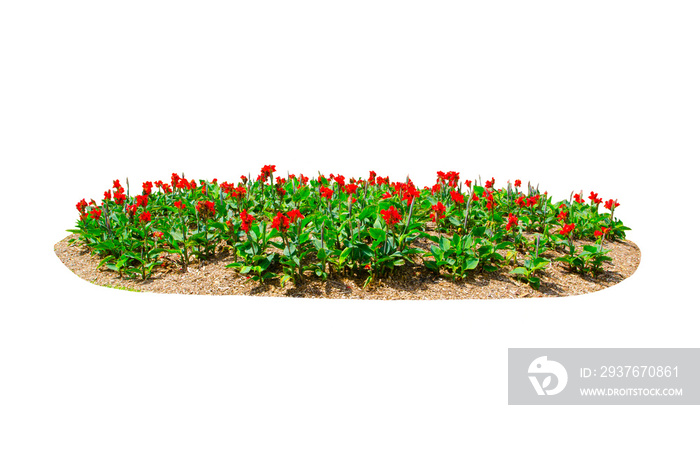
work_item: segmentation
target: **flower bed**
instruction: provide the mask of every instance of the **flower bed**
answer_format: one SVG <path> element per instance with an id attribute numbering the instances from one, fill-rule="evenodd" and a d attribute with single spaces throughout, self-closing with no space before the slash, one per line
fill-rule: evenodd
<path id="1" fill-rule="evenodd" d="M 95 266 L 112 271 L 121 278 L 147 280 L 165 270 L 187 272 L 190 267 L 227 258 L 227 268 L 258 283 L 295 287 L 340 276 L 360 281 L 363 288 L 406 274 L 406 268 L 457 282 L 481 274 L 505 274 L 538 290 L 544 272 L 557 262 L 569 272 L 596 279 L 611 262 L 611 244 L 624 239 L 627 228 L 615 214 L 619 203 L 612 199 L 605 201 L 593 192 L 586 196 L 581 192 L 555 202 L 550 195 L 518 180 L 497 186 L 495 181 L 461 180 L 459 172 L 438 172 L 435 185 L 418 189 L 408 177 L 405 182 L 396 182 L 370 172 L 367 179 L 346 179 L 342 174 L 310 178 L 303 175 L 275 176 L 276 166 L 264 166 L 256 179 L 242 176 L 238 182 L 192 181 L 173 173 L 169 182 L 144 182 L 135 197 L 116 180 L 99 205 L 82 199 L 76 206 L 80 214 L 72 241 L 82 242 L 99 260 Z"/>

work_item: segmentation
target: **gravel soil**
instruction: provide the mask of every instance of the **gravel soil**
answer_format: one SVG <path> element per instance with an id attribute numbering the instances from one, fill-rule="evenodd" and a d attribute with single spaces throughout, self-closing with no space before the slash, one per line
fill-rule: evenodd
<path id="1" fill-rule="evenodd" d="M 103 268 L 97 269 L 100 258 L 90 253 L 89 249 L 78 241 L 68 242 L 78 235 L 71 235 L 55 244 L 54 250 L 58 258 L 73 272 L 82 279 L 95 284 L 120 289 L 159 293 L 285 297 L 397 300 L 492 299 L 506 299 L 536 297 L 557 297 L 590 293 L 615 285 L 633 274 L 640 263 L 641 253 L 637 245 L 630 241 L 605 242 L 613 262 L 605 263 L 602 271 L 595 276 L 572 273 L 563 262 L 553 262 L 538 275 L 542 281 L 539 291 L 507 274 L 513 266 L 491 273 L 475 271 L 463 280 L 453 281 L 450 276 L 437 275 L 421 266 L 406 265 L 398 268 L 395 274 L 365 288 L 363 286 L 366 275 L 332 275 L 325 283 L 313 275 L 296 285 L 289 281 L 282 288 L 276 278 L 261 285 L 225 266 L 235 260 L 235 256 L 223 249 L 215 257 L 204 262 L 193 262 L 185 273 L 173 261 L 160 268 L 147 280 L 121 278 L 117 273 Z M 562 254 L 549 251 L 542 256 L 552 260 Z M 523 256 L 519 254 L 518 258 L 521 263 Z M 576 243 L 580 246 L 591 243 Z"/>

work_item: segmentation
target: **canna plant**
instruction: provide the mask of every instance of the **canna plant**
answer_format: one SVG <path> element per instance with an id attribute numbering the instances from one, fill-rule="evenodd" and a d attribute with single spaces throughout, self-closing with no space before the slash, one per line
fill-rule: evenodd
<path id="1" fill-rule="evenodd" d="M 556 261 L 568 266 L 575 272 L 598 274 L 611 259 L 603 242 L 624 239 L 627 228 L 615 213 L 620 205 L 616 199 L 605 200 L 596 193 L 572 193 L 568 199 L 554 202 L 550 194 L 517 179 L 499 188 L 495 179 L 461 180 L 458 171 L 438 172 L 435 184 L 419 189 L 407 176 L 404 181 L 393 181 L 370 170 L 368 178 L 349 178 L 340 174 L 309 176 L 301 174 L 280 174 L 274 165 L 264 165 L 257 176 L 243 174 L 237 182 L 195 181 L 174 173 L 168 181 L 144 182 L 138 194 L 131 195 L 127 178 L 126 189 L 116 179 L 100 204 L 83 199 L 75 205 L 80 217 L 72 230 L 77 240 L 100 257 L 99 266 L 128 278 L 150 279 L 163 267 L 182 271 L 225 255 L 233 257 L 227 267 L 260 283 L 276 280 L 281 285 L 302 283 L 307 278 L 329 279 L 330 275 L 363 277 L 365 287 L 399 272 L 400 268 L 425 268 L 454 280 L 464 279 L 472 272 L 507 272 L 537 288 L 540 274 Z M 564 253 L 553 261 L 540 256 L 547 250 Z"/>

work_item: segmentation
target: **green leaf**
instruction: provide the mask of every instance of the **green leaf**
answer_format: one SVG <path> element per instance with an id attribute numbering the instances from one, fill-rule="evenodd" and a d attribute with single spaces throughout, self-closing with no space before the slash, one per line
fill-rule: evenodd
<path id="1" fill-rule="evenodd" d="M 441 236 L 439 240 L 439 246 L 442 251 L 447 251 L 451 248 L 451 244 L 449 240 L 444 236 Z"/>
<path id="2" fill-rule="evenodd" d="M 386 233 L 384 230 L 377 228 L 371 228 L 370 227 L 369 232 L 373 239 L 377 241 L 382 242 L 386 240 Z"/>
<path id="3" fill-rule="evenodd" d="M 437 271 L 435 272 L 439 271 L 439 267 L 436 261 L 426 260 L 425 262 L 424 260 L 424 265 L 430 270 Z"/>
<path id="4" fill-rule="evenodd" d="M 475 269 L 478 265 L 479 263 L 479 259 L 474 257 L 469 257 L 463 262 L 462 266 L 462 270 L 471 270 Z"/>

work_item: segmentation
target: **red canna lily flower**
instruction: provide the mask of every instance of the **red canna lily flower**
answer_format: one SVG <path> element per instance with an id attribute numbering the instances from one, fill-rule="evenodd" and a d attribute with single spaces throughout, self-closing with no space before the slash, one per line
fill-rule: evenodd
<path id="1" fill-rule="evenodd" d="M 145 211 L 140 214 L 139 219 L 142 222 L 146 223 L 151 221 L 151 213 L 147 211 Z"/>
<path id="2" fill-rule="evenodd" d="M 164 235 L 163 232 L 157 231 L 153 233 L 155 239 L 162 239 Z"/>
<path id="3" fill-rule="evenodd" d="M 276 173 L 276 166 L 274 165 L 266 165 L 261 168 L 261 175 L 263 180 L 265 180 L 271 176 L 275 171 Z"/>
<path id="4" fill-rule="evenodd" d="M 321 185 L 320 191 L 321 197 L 329 199 L 331 199 L 333 195 L 333 190 L 329 188 L 322 186 Z"/>
<path id="5" fill-rule="evenodd" d="M 148 196 L 146 195 L 137 195 L 136 198 L 136 203 L 137 207 L 141 206 L 145 208 L 147 207 L 148 203 Z"/>
<path id="6" fill-rule="evenodd" d="M 248 233 L 250 229 L 252 222 L 255 220 L 253 216 L 247 213 L 247 210 L 243 210 L 240 214 L 240 217 L 242 221 L 241 228 L 244 232 Z"/>
<path id="7" fill-rule="evenodd" d="M 589 196 L 590 201 L 591 199 L 592 204 L 599 204 L 602 202 L 602 198 L 599 198 L 597 194 L 592 191 L 591 190 L 591 194 Z"/>
<path id="8" fill-rule="evenodd" d="M 152 191 L 153 185 L 153 183 L 149 181 L 142 183 L 143 191 L 144 195 L 150 195 Z"/>
<path id="9" fill-rule="evenodd" d="M 348 184 L 344 186 L 344 190 L 346 193 L 351 195 L 356 193 L 358 186 L 357 184 Z"/>
<path id="10" fill-rule="evenodd" d="M 578 203 L 583 203 L 585 202 L 581 195 L 579 194 L 574 194 L 574 201 Z"/>
<path id="11" fill-rule="evenodd" d="M 601 230 L 597 230 L 594 232 L 594 236 L 596 237 L 600 237 L 604 235 L 609 231 L 610 231 L 610 228 L 602 227 L 601 226 Z"/>
<path id="12" fill-rule="evenodd" d="M 609 210 L 613 210 L 612 209 L 617 207 L 621 205 L 614 200 L 610 199 L 611 200 L 606 201 L 604 205 L 605 208 Z"/>
<path id="13" fill-rule="evenodd" d="M 288 212 L 287 215 L 292 223 L 295 223 L 297 220 L 304 219 L 304 215 L 302 215 L 298 209 L 295 209 Z"/>
<path id="14" fill-rule="evenodd" d="M 216 212 L 215 210 L 215 206 L 214 202 L 207 200 L 199 201 L 196 206 L 196 210 L 203 219 L 208 217 L 210 215 L 214 216 Z"/>
<path id="15" fill-rule="evenodd" d="M 175 207 L 179 209 L 183 209 L 185 208 L 185 204 L 178 200 L 173 204 L 174 206 Z"/>
<path id="16" fill-rule="evenodd" d="M 81 213 L 85 212 L 85 208 L 87 207 L 87 201 L 85 201 L 85 198 L 82 198 L 75 206 L 75 208 L 79 210 L 77 211 Z"/>
<path id="17" fill-rule="evenodd" d="M 445 217 L 446 207 L 440 202 L 439 201 L 436 205 L 432 206 L 433 213 L 431 213 L 431 220 L 437 223 L 437 222 Z"/>
<path id="18" fill-rule="evenodd" d="M 574 230 L 575 226 L 575 224 L 564 224 L 562 228 L 559 233 L 566 236 L 567 235 L 572 231 Z"/>
<path id="19" fill-rule="evenodd" d="M 272 224 L 272 228 L 277 229 L 280 233 L 284 233 L 288 230 L 290 222 L 288 217 L 284 216 L 281 212 L 278 212 L 276 216 L 273 219 Z"/>
<path id="20" fill-rule="evenodd" d="M 517 179 L 516 179 L 514 183 L 514 185 L 516 188 L 521 186 L 522 184 L 521 180 Z"/>
<path id="21" fill-rule="evenodd" d="M 495 180 L 492 176 L 492 178 L 489 182 L 488 179 L 485 183 L 485 188 L 489 189 L 493 188 L 495 181 Z"/>
<path id="22" fill-rule="evenodd" d="M 511 213 L 509 213 L 508 220 L 506 227 L 507 232 L 508 230 L 509 232 L 511 228 L 518 225 L 518 217 L 514 215 Z"/>
<path id="23" fill-rule="evenodd" d="M 460 193 L 456 191 L 452 190 L 451 189 L 450 194 L 452 199 L 455 203 L 460 204 L 464 204 L 464 196 Z"/>
<path id="24" fill-rule="evenodd" d="M 388 226 L 391 228 L 395 224 L 401 221 L 402 217 L 398 211 L 393 205 L 387 210 L 381 210 L 380 212 Z"/>
<path id="25" fill-rule="evenodd" d="M 97 220 L 98 219 L 99 219 L 102 213 L 102 210 L 99 208 L 93 208 L 89 213 L 92 218 Z"/>
<path id="26" fill-rule="evenodd" d="M 126 199 L 126 198 L 125 194 L 121 191 L 116 191 L 114 194 L 114 202 L 118 205 L 122 205 Z"/>

